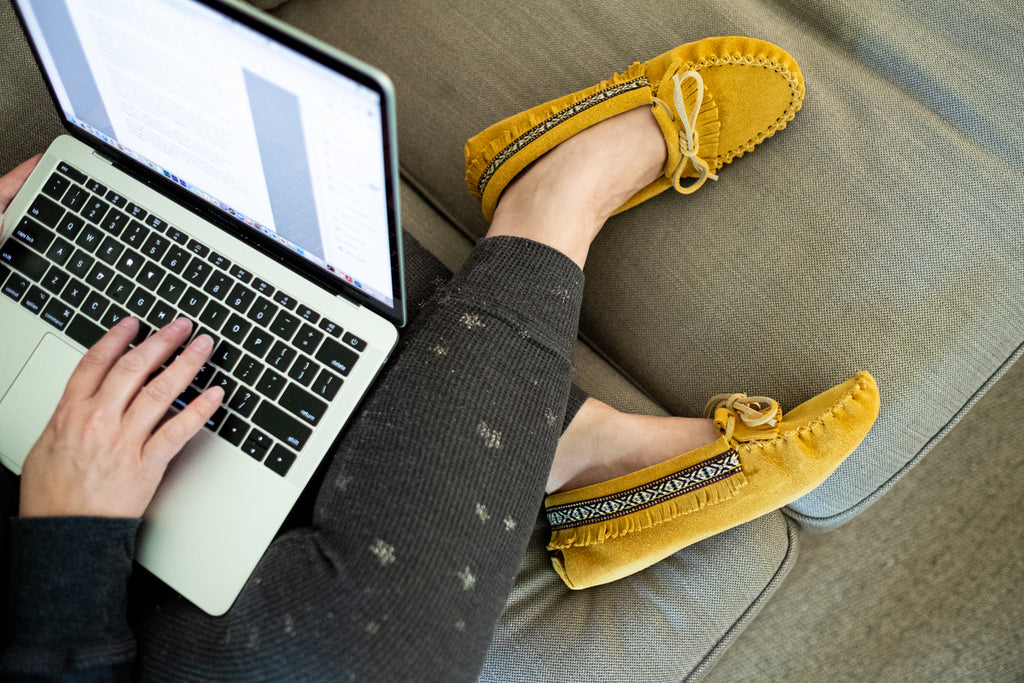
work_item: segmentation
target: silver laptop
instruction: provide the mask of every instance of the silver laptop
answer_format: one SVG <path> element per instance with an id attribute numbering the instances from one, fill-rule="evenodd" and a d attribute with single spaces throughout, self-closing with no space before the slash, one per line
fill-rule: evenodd
<path id="1" fill-rule="evenodd" d="M 16 474 L 47 421 L 79 357 L 116 321 L 129 314 L 143 321 L 142 335 L 184 315 L 217 340 L 212 358 L 176 403 L 179 409 L 210 385 L 220 384 L 226 391 L 225 404 L 175 460 L 143 520 L 136 560 L 209 614 L 227 611 L 393 348 L 405 316 L 400 240 L 393 88 L 385 75 L 234 0 L 13 0 L 68 133 L 55 140 L 5 216 L 0 261 L 0 460 Z"/>

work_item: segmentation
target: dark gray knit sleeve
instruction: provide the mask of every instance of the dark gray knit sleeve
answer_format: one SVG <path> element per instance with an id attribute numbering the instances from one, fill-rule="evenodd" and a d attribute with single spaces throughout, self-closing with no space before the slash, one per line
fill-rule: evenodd
<path id="1" fill-rule="evenodd" d="M 127 587 L 140 520 L 85 517 L 10 519 L 10 558 L 4 652 L 0 661 L 0 670 L 5 680 L 125 680 L 129 677 L 135 654 L 135 640 L 127 620 Z"/>

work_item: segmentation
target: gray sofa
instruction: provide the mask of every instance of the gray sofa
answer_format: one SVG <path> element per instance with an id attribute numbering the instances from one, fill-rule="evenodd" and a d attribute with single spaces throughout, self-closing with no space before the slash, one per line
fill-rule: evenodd
<path id="1" fill-rule="evenodd" d="M 347 0 L 273 0 L 255 4 L 390 73 L 398 92 L 403 225 L 454 270 L 487 226 L 463 184 L 462 146 L 468 137 L 509 114 L 586 86 L 681 43 L 712 35 L 752 35 L 783 45 L 800 61 L 808 89 L 803 109 L 785 131 L 721 172 L 721 180 L 686 198 L 667 193 L 613 219 L 591 252 L 577 358 L 578 382 L 590 393 L 625 410 L 694 416 L 710 394 L 737 390 L 771 395 L 790 407 L 864 368 L 876 376 L 882 391 L 882 414 L 868 439 L 826 484 L 791 506 L 697 544 L 633 577 L 588 591 L 568 591 L 549 567 L 540 520 L 481 676 L 485 680 L 1006 680 L 1024 679 L 1024 479 L 1018 470 L 1024 437 L 1024 365 L 1012 367 L 1024 348 L 1024 41 L 1024 17 L 1017 3 L 896 0 L 670 2 L 666 0 L 470 2 Z M 0 4 L 0 172 L 42 149 L 60 129 L 9 7 Z"/>

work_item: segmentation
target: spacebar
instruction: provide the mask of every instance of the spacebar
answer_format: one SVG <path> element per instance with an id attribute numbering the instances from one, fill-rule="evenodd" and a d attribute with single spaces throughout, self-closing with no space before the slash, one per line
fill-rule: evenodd
<path id="1" fill-rule="evenodd" d="M 266 430 L 270 434 L 295 450 L 301 450 L 312 432 L 309 428 L 301 424 L 296 420 L 270 403 L 263 401 L 254 413 L 252 420 L 254 424 Z"/>

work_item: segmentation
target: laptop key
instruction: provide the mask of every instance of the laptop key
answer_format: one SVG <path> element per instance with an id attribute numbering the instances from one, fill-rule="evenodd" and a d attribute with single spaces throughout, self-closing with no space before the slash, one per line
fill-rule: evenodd
<path id="1" fill-rule="evenodd" d="M 167 223 L 154 215 L 150 215 L 143 219 L 146 224 L 155 230 L 159 231 L 163 231 L 167 227 Z"/>
<path id="2" fill-rule="evenodd" d="M 57 237 L 46 253 L 47 257 L 56 264 L 62 266 L 67 262 L 73 252 L 74 248 L 72 244 L 62 238 Z"/>
<path id="3" fill-rule="evenodd" d="M 326 411 L 328 405 L 307 392 L 290 383 L 279 399 L 280 406 L 308 424 L 316 426 Z"/>
<path id="4" fill-rule="evenodd" d="M 147 218 L 148 214 L 145 210 L 133 203 L 129 202 L 125 208 L 125 212 L 133 218 L 140 221 Z"/>
<path id="5" fill-rule="evenodd" d="M 102 242 L 96 253 L 97 257 L 102 261 L 110 265 L 114 265 L 126 247 L 118 240 L 111 236 L 107 236 Z"/>
<path id="6" fill-rule="evenodd" d="M 155 296 L 139 286 L 130 298 L 128 304 L 128 309 L 141 318 L 145 317 L 155 300 Z"/>
<path id="7" fill-rule="evenodd" d="M 69 337 L 84 347 L 89 348 L 93 345 L 105 334 L 105 330 L 99 326 L 85 318 L 82 314 L 78 314 L 73 319 L 70 324 L 66 327 L 65 332 Z"/>
<path id="8" fill-rule="evenodd" d="M 279 308 L 268 299 L 262 297 L 258 297 L 249 310 L 247 317 L 251 320 L 265 326 L 268 325 L 275 316 Z"/>
<path id="9" fill-rule="evenodd" d="M 269 436 L 258 430 L 253 429 L 245 440 L 242 446 L 243 452 L 260 462 L 266 455 L 273 443 Z"/>
<path id="10" fill-rule="evenodd" d="M 190 239 L 187 245 L 188 250 L 200 257 L 205 257 L 210 252 L 209 248 L 194 239 Z"/>
<path id="11" fill-rule="evenodd" d="M 103 316 L 100 321 L 100 325 L 107 329 L 111 328 L 115 325 L 129 313 L 122 308 L 115 305 L 111 305 Z"/>
<path id="12" fill-rule="evenodd" d="M 77 185 L 72 185 L 70 189 L 66 191 L 63 197 L 60 201 L 62 205 L 71 211 L 78 212 L 84 207 L 85 203 L 91 199 L 92 195 L 83 188 Z M 70 213 L 64 216 L 64 221 L 68 220 Z"/>
<path id="13" fill-rule="evenodd" d="M 320 373 L 311 388 L 314 393 L 328 401 L 332 401 L 336 395 L 343 381 L 324 368 Z"/>
<path id="14" fill-rule="evenodd" d="M 259 399 L 258 395 L 251 389 L 241 385 L 233 395 L 228 407 L 244 417 L 248 417 L 253 411 Z"/>
<path id="15" fill-rule="evenodd" d="M 13 237 L 36 249 L 38 252 L 45 252 L 54 238 L 54 234 L 41 225 L 26 216 L 15 228 L 13 232 Z"/>
<path id="16" fill-rule="evenodd" d="M 108 282 L 110 282 L 114 274 L 114 270 L 100 263 L 96 263 L 89 273 L 85 278 L 85 282 L 97 289 L 102 290 L 106 288 Z"/>
<path id="17" fill-rule="evenodd" d="M 219 367 L 228 372 L 232 370 L 235 364 L 242 356 L 242 352 L 236 347 L 222 340 L 217 346 L 214 352 L 211 356 L 210 361 Z"/>
<path id="18" fill-rule="evenodd" d="M 190 287 L 179 303 L 179 305 L 187 314 L 193 318 L 198 318 L 209 298 L 194 288 Z"/>
<path id="19" fill-rule="evenodd" d="M 253 385 L 263 370 L 263 366 L 256 358 L 246 355 L 236 366 L 233 375 L 241 381 L 249 385 Z"/>
<path id="20" fill-rule="evenodd" d="M 312 432 L 312 430 L 269 402 L 264 400 L 258 406 L 252 417 L 253 424 L 268 433 L 275 438 L 297 450 L 302 450 Z"/>
<path id="21" fill-rule="evenodd" d="M 265 281 L 259 278 L 255 278 L 252 283 L 252 287 L 258 292 L 269 297 L 275 293 L 275 288 Z"/>
<path id="22" fill-rule="evenodd" d="M 21 305 L 34 313 L 38 314 L 49 299 L 50 295 L 36 285 L 32 285 L 24 296 L 21 301 Z"/>
<path id="23" fill-rule="evenodd" d="M 324 364 L 343 376 L 347 376 L 358 359 L 358 355 L 351 349 L 346 346 L 331 339 L 326 339 L 315 357 Z"/>
<path id="24" fill-rule="evenodd" d="M 245 420 L 235 415 L 229 415 L 225 420 L 219 432 L 219 435 L 234 446 L 240 446 L 245 438 L 249 430 L 249 426 Z"/>
<path id="25" fill-rule="evenodd" d="M 42 280 L 41 283 L 46 289 L 55 294 L 58 294 L 71 277 L 55 265 L 51 267 Z"/>
<path id="26" fill-rule="evenodd" d="M 2 293 L 15 301 L 20 301 L 30 286 L 30 281 L 19 273 L 14 273 L 4 284 L 2 288 Z"/>
<path id="27" fill-rule="evenodd" d="M 193 257 L 182 273 L 185 280 L 196 287 L 202 286 L 212 270 L 212 266 L 198 256 Z"/>
<path id="28" fill-rule="evenodd" d="M 63 161 L 58 163 L 57 170 L 79 183 L 83 184 L 89 179 L 86 175 Z"/>
<path id="29" fill-rule="evenodd" d="M 142 256 L 130 249 L 126 249 L 115 264 L 115 268 L 121 273 L 130 278 L 134 278 L 145 262 Z"/>
<path id="30" fill-rule="evenodd" d="M 292 335 L 294 334 L 300 323 L 300 319 L 286 311 L 282 310 L 276 316 L 271 324 L 270 329 L 274 334 L 286 341 L 290 340 Z"/>
<path id="31" fill-rule="evenodd" d="M 269 332 L 261 328 L 257 327 L 252 330 L 243 344 L 243 348 L 259 358 L 263 357 L 269 349 L 273 340 Z"/>
<path id="32" fill-rule="evenodd" d="M 103 229 L 116 236 L 120 235 L 126 226 L 129 225 L 130 217 L 126 214 L 113 208 L 111 208 L 100 224 Z"/>
<path id="33" fill-rule="evenodd" d="M 223 335 L 228 339 L 237 344 L 241 344 L 251 328 L 251 324 L 236 314 L 232 314 L 222 331 Z"/>
<path id="34" fill-rule="evenodd" d="M 342 342 L 357 351 L 360 352 L 364 351 L 366 347 L 366 342 L 363 340 L 350 333 L 345 333 Z"/>
<path id="35" fill-rule="evenodd" d="M 186 287 L 183 281 L 180 280 L 172 275 L 165 277 L 157 291 L 158 294 L 172 304 L 176 304 L 179 298 L 185 290 Z"/>
<path id="36" fill-rule="evenodd" d="M 309 325 L 304 325 L 293 340 L 293 344 L 303 351 L 312 355 L 323 338 L 324 334 Z"/>
<path id="37" fill-rule="evenodd" d="M 207 293 L 216 298 L 222 300 L 226 297 L 232 284 L 232 280 L 229 275 L 221 272 L 214 272 L 207 281 L 203 289 Z"/>
<path id="38" fill-rule="evenodd" d="M 317 370 L 321 367 L 307 356 L 300 355 L 288 372 L 289 377 L 304 386 L 309 386 Z"/>
<path id="39" fill-rule="evenodd" d="M 93 291 L 87 296 L 85 301 L 82 306 L 82 312 L 90 318 L 98 322 L 102 316 L 110 302 L 97 292 Z"/>
<path id="40" fill-rule="evenodd" d="M 135 279 L 140 285 L 154 292 L 165 275 L 165 271 L 153 263 L 145 262 Z"/>
<path id="41" fill-rule="evenodd" d="M 286 309 L 293 310 L 296 308 L 297 304 L 296 300 L 284 292 L 283 291 L 279 291 L 273 295 L 274 301 Z"/>
<path id="42" fill-rule="evenodd" d="M 103 233 L 97 228 L 86 223 L 76 240 L 76 244 L 89 252 L 93 252 L 98 248 L 102 241 L 103 237 Z"/>
<path id="43" fill-rule="evenodd" d="M 65 287 L 62 293 L 60 294 L 61 298 L 72 306 L 77 308 L 85 299 L 89 292 L 88 287 L 78 279 L 72 278 Z"/>
<path id="44" fill-rule="evenodd" d="M 48 180 L 45 186 L 43 187 L 42 192 L 55 200 L 60 200 L 64 193 L 72 183 L 65 176 L 62 176 L 57 173 L 53 173 Z"/>
<path id="45" fill-rule="evenodd" d="M 338 324 L 326 318 L 322 318 L 317 326 L 331 336 L 337 338 L 341 336 L 343 330 Z"/>
<path id="46" fill-rule="evenodd" d="M 253 301 L 255 297 L 255 293 L 250 289 L 246 287 L 241 283 L 238 283 L 233 288 L 227 300 L 227 304 L 232 308 L 241 313 L 245 313 L 249 306 Z"/>
<path id="47" fill-rule="evenodd" d="M 160 328 L 172 322 L 175 318 L 175 309 L 163 301 L 157 300 L 147 316 L 147 321 L 157 328 Z"/>
<path id="48" fill-rule="evenodd" d="M 136 221 L 131 221 L 121 237 L 121 239 L 136 249 L 141 249 L 141 248 L 151 233 L 144 225 Z"/>
<path id="49" fill-rule="evenodd" d="M 292 452 L 280 445 L 275 445 L 269 456 L 267 458 L 264 464 L 270 469 L 281 476 L 285 476 L 296 458 L 296 455 Z"/>
<path id="50" fill-rule="evenodd" d="M 56 231 L 67 239 L 72 240 L 76 238 L 82 228 L 85 224 L 83 220 L 79 217 L 70 213 L 65 215 L 55 228 Z"/>
<path id="51" fill-rule="evenodd" d="M 167 238 L 155 233 L 151 233 L 144 244 L 140 251 L 145 255 L 154 260 L 159 261 L 164 255 L 171 243 Z"/>
<path id="52" fill-rule="evenodd" d="M 172 272 L 177 274 L 181 274 L 186 266 L 190 258 L 190 254 L 186 250 L 179 246 L 173 246 L 168 252 L 162 261 L 162 265 Z"/>
<path id="53" fill-rule="evenodd" d="M 241 282 L 248 284 L 252 279 L 252 273 L 236 264 L 229 267 L 229 271 L 230 275 Z"/>
<path id="54" fill-rule="evenodd" d="M 83 217 L 94 223 L 99 224 L 110 207 L 107 203 L 96 197 L 92 197 L 84 205 L 80 212 Z"/>
<path id="55" fill-rule="evenodd" d="M 67 265 L 68 270 L 74 275 L 80 278 L 85 278 L 95 262 L 93 258 L 80 249 L 77 249 L 69 261 Z"/>
<path id="56" fill-rule="evenodd" d="M 108 287 L 106 291 L 107 296 L 115 302 L 122 305 L 126 304 L 135 286 L 132 281 L 119 274 L 115 274 L 113 279 Z"/>
<path id="57" fill-rule="evenodd" d="M 43 320 L 59 330 L 63 331 L 74 314 L 74 310 L 63 302 L 53 297 L 44 309 L 41 316 Z"/>
<path id="58" fill-rule="evenodd" d="M 0 261 L 26 276 L 32 280 L 37 281 L 46 273 L 49 264 L 43 257 L 37 254 L 22 242 L 15 240 L 8 240 L 0 251 Z"/>
<path id="59" fill-rule="evenodd" d="M 218 371 L 210 385 L 211 386 L 220 386 L 224 393 L 224 402 L 226 403 L 233 395 L 234 391 L 238 385 L 236 381 L 222 371 Z"/>
<path id="60" fill-rule="evenodd" d="M 224 256 L 216 252 L 211 251 L 207 257 L 207 258 L 212 264 L 218 268 L 225 270 L 231 266 L 231 262 Z"/>
<path id="61" fill-rule="evenodd" d="M 172 241 L 182 245 L 186 245 L 189 239 L 187 235 L 171 225 L 167 227 L 166 234 Z"/>
<path id="62" fill-rule="evenodd" d="M 286 372 L 292 361 L 297 355 L 296 351 L 280 341 L 276 341 L 266 359 L 268 364 L 276 369 L 280 372 Z"/>
<path id="63" fill-rule="evenodd" d="M 110 190 L 106 193 L 105 197 L 110 203 L 119 208 L 124 208 L 127 204 L 127 199 L 122 196 L 114 191 Z"/>
<path id="64" fill-rule="evenodd" d="M 44 224 L 52 228 L 56 226 L 65 212 L 64 208 L 60 205 L 44 196 L 38 196 L 30 206 L 28 214 L 35 218 Z"/>
<path id="65" fill-rule="evenodd" d="M 285 377 L 270 369 L 267 369 L 256 384 L 255 388 L 260 393 L 272 400 L 276 400 L 287 382 Z"/>
<path id="66" fill-rule="evenodd" d="M 215 331 L 219 329 L 228 315 L 228 309 L 216 302 L 211 301 L 199 316 L 199 320 Z"/>

